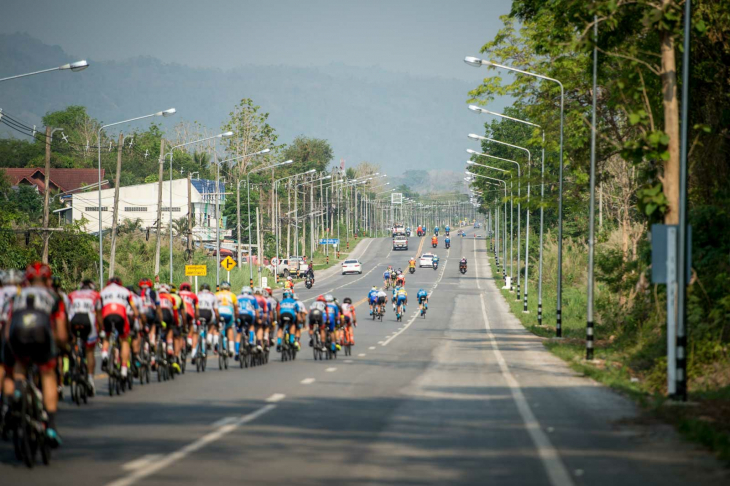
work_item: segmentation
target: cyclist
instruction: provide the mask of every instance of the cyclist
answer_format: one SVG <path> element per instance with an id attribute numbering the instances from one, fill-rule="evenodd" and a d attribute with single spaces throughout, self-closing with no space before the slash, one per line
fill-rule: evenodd
<path id="1" fill-rule="evenodd" d="M 369 292 L 368 293 L 368 297 L 367 295 L 370 311 L 370 315 L 372 316 L 374 311 L 374 307 L 377 305 L 378 295 L 378 290 L 376 286 L 373 286 Z"/>
<path id="2" fill-rule="evenodd" d="M 86 343 L 85 351 L 88 374 L 88 381 L 91 388 L 91 397 L 95 394 L 94 374 L 95 366 L 94 350 L 98 340 L 98 331 L 97 327 L 102 321 L 101 315 L 102 305 L 102 300 L 92 280 L 86 279 L 81 284 L 79 289 L 70 293 L 69 298 L 70 302 L 69 319 L 72 335 L 77 336 Z"/>
<path id="3" fill-rule="evenodd" d="M 423 312 L 424 309 L 427 309 L 428 299 L 428 292 L 423 289 L 419 289 L 418 293 L 417 294 L 417 298 L 419 305 L 419 309 Z"/>
<path id="4" fill-rule="evenodd" d="M 132 370 L 133 376 L 137 377 L 140 364 L 137 358 L 140 349 L 141 337 L 144 321 L 144 315 L 141 311 L 143 304 L 142 299 L 135 290 L 133 286 L 127 286 L 134 305 L 138 312 L 137 318 L 132 312 L 130 307 L 127 311 L 127 317 L 130 324 L 131 348 L 131 361 L 134 365 Z"/>
<path id="5" fill-rule="evenodd" d="M 397 314 L 401 315 L 406 312 L 407 298 L 407 293 L 404 287 L 398 287 L 397 292 L 397 298 L 396 302 L 397 310 Z"/>
<path id="6" fill-rule="evenodd" d="M 319 295 L 310 307 L 309 318 L 309 331 L 310 339 L 309 346 L 313 348 L 313 333 L 318 332 L 322 329 L 326 313 L 326 302 L 323 295 Z"/>
<path id="7" fill-rule="evenodd" d="M 306 321 L 308 312 L 306 306 L 302 300 L 294 293 L 292 298 L 296 301 L 297 307 L 297 321 L 296 338 L 296 342 L 297 350 L 301 350 L 300 342 L 301 334 L 301 330 L 303 326 Z"/>
<path id="8" fill-rule="evenodd" d="M 404 287 L 405 285 L 405 275 L 401 272 L 400 271 L 397 277 L 396 285 L 400 287 Z"/>
<path id="9" fill-rule="evenodd" d="M 254 297 L 256 298 L 259 309 L 259 318 L 256 323 L 257 329 L 257 340 L 263 344 L 264 342 L 268 347 L 269 339 L 269 334 L 268 315 L 269 313 L 267 300 L 263 295 L 263 289 L 256 287 L 254 290 Z"/>
<path id="10" fill-rule="evenodd" d="M 387 294 L 383 289 L 379 289 L 377 293 L 377 303 L 380 307 L 380 313 L 384 315 L 385 311 L 385 305 L 387 301 Z"/>
<path id="11" fill-rule="evenodd" d="M 392 295 L 392 300 L 393 310 L 395 313 L 396 309 L 396 301 L 398 288 L 395 286 L 393 286 Z"/>
<path id="12" fill-rule="evenodd" d="M 289 328 L 289 341 L 290 345 L 295 346 L 296 340 L 295 341 L 297 321 L 297 302 L 293 297 L 293 293 L 289 290 L 285 290 L 283 294 L 283 299 L 280 303 L 279 316 L 280 314 L 279 328 L 277 334 L 277 351 L 281 351 L 282 340 L 284 332 L 284 329 L 288 324 Z"/>
<path id="13" fill-rule="evenodd" d="M 264 296 L 267 302 L 267 307 L 269 315 L 268 318 L 268 324 L 269 346 L 271 346 L 274 344 L 275 328 L 278 318 L 279 302 L 273 295 L 272 289 L 269 287 L 265 288 L 266 293 Z"/>
<path id="14" fill-rule="evenodd" d="M 4 326 L 9 326 L 9 316 L 10 304 L 15 296 L 20 292 L 20 284 L 23 279 L 22 273 L 17 270 L 10 270 L 2 274 L 2 282 L 3 286 L 0 290 L 0 358 L 7 355 L 10 360 L 11 352 L 3 331 Z M 5 379 L 5 368 L 0 360 L 0 388 Z M 2 430 L 4 421 L 5 409 L 0 413 L 0 431 Z"/>
<path id="15" fill-rule="evenodd" d="M 138 313 L 129 290 L 122 286 L 121 278 L 115 276 L 110 278 L 106 286 L 100 293 L 102 301 L 102 316 L 104 329 L 102 353 L 102 371 L 109 372 L 109 339 L 112 333 L 112 328 L 116 329 L 121 345 L 121 377 L 126 380 L 128 373 L 128 365 L 130 357 L 130 345 L 128 339 L 130 332 L 130 325 L 128 319 L 128 311 L 130 307 L 134 318 L 138 317 Z"/>
<path id="16" fill-rule="evenodd" d="M 51 447 L 56 448 L 61 444 L 61 439 L 56 429 L 55 419 L 58 406 L 58 400 L 56 368 L 56 344 L 64 345 L 68 339 L 66 316 L 63 299 L 51 290 L 51 269 L 47 265 L 37 262 L 28 266 L 25 274 L 26 286 L 18 291 L 9 306 L 8 319 L 9 325 L 5 326 L 4 333 L 10 352 L 4 356 L 6 378 L 3 390 L 4 402 L 3 409 L 7 410 L 15 394 L 15 376 L 24 376 L 29 364 L 34 363 L 39 369 L 44 406 L 48 417 L 46 431 Z"/>
<path id="17" fill-rule="evenodd" d="M 215 296 L 210 290 L 210 285 L 206 283 L 202 285 L 201 290 L 197 296 L 198 302 L 199 326 L 207 326 L 208 335 L 207 342 L 208 347 L 212 344 L 212 331 L 217 327 L 216 323 L 219 321 L 218 302 Z M 194 343 L 191 360 L 192 364 L 196 364 L 198 346 Z M 203 354 L 200 359 L 206 359 L 205 350 L 205 342 L 202 346 Z M 193 338 L 196 343 L 198 338 Z"/>
<path id="18" fill-rule="evenodd" d="M 391 275 L 391 267 L 388 267 L 385 271 L 383 275 L 384 281 L 384 285 L 386 289 L 389 287 Z"/>
<path id="19" fill-rule="evenodd" d="M 354 336 L 353 327 L 357 327 L 356 313 L 351 298 L 347 297 L 343 300 L 342 311 L 344 326 L 344 336 L 341 337 L 339 341 L 344 344 L 352 346 L 354 345 Z"/>
<path id="20" fill-rule="evenodd" d="M 156 341 L 157 326 L 162 324 L 162 315 L 159 296 L 157 292 L 152 287 L 153 285 L 151 279 L 144 278 L 139 281 L 139 286 L 143 304 L 142 310 L 145 315 L 146 326 L 147 326 L 152 347 L 154 348 Z M 151 353 L 151 366 L 155 366 L 155 352 Z"/>
<path id="21" fill-rule="evenodd" d="M 199 298 L 192 290 L 189 282 L 182 282 L 179 287 L 179 295 L 183 302 L 188 326 L 187 345 L 191 351 L 196 348 L 198 338 L 197 325 L 199 321 Z"/>
<path id="22" fill-rule="evenodd" d="M 173 334 L 174 339 L 173 344 L 175 360 L 173 364 L 175 371 L 179 372 L 181 371 L 180 362 L 180 357 L 183 345 L 183 335 L 188 326 L 187 313 L 185 310 L 185 305 L 183 300 L 177 292 L 177 288 L 173 285 L 171 288 L 169 295 L 173 301 L 176 311 L 176 323 Z"/>
<path id="23" fill-rule="evenodd" d="M 235 344 L 235 361 L 239 360 L 240 347 L 244 339 L 248 338 L 251 345 L 255 345 L 256 325 L 260 317 L 258 303 L 250 287 L 244 286 L 237 297 L 238 309 L 238 317 L 237 321 L 238 325 L 238 333 Z M 232 340 L 229 337 L 229 351 L 233 346 Z M 257 347 L 259 351 L 262 350 L 259 342 Z"/>
<path id="24" fill-rule="evenodd" d="M 332 351 L 337 351 L 341 349 L 338 343 L 337 334 L 337 330 L 342 321 L 342 316 L 340 307 L 337 304 L 334 298 L 331 294 L 325 295 L 326 307 L 326 326 L 323 326 L 321 334 L 322 344 L 326 343 L 326 338 L 325 327 L 329 330 L 332 335 L 332 340 L 331 347 Z"/>
<path id="25" fill-rule="evenodd" d="M 221 290 L 215 293 L 217 301 L 220 321 L 223 326 L 223 330 L 226 334 L 229 350 L 222 349 L 220 352 L 228 352 L 231 358 L 234 354 L 233 350 L 234 348 L 233 327 L 234 323 L 238 321 L 239 316 L 237 298 L 230 290 L 230 282 L 224 281 L 219 284 Z M 216 351 L 218 344 L 216 341 Z"/>
<path id="26" fill-rule="evenodd" d="M 390 279 L 391 279 L 390 283 L 390 287 L 395 287 L 396 280 L 397 278 L 397 274 L 395 270 L 391 270 L 390 275 Z"/>

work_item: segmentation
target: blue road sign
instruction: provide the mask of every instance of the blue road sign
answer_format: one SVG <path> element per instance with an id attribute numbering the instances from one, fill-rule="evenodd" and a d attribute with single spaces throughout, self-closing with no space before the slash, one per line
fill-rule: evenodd
<path id="1" fill-rule="evenodd" d="M 335 239 L 337 238 L 333 239 L 320 239 L 319 242 L 320 245 L 339 245 L 339 239 Z"/>

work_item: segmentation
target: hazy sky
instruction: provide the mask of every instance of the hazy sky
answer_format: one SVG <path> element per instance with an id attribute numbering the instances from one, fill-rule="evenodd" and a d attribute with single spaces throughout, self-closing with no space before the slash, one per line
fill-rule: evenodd
<path id="1" fill-rule="evenodd" d="M 493 38 L 501 23 L 498 17 L 509 12 L 511 0 L 169 0 L 2 0 L 1 33 L 25 32 L 51 45 L 60 45 L 67 53 L 95 60 L 118 60 L 144 55 L 196 67 L 213 67 L 225 69 L 247 64 L 323 65 L 338 62 L 359 66 L 379 65 L 384 68 L 419 75 L 434 75 L 473 81 L 481 78 L 476 70 L 465 69 L 462 60 L 465 55 L 476 55 L 483 43 Z"/>

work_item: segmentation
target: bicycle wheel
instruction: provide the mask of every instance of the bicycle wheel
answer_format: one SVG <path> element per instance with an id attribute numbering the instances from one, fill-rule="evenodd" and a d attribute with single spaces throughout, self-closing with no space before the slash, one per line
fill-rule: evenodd
<path id="1" fill-rule="evenodd" d="M 33 456 L 35 456 L 35 449 L 40 450 L 41 458 L 44 465 L 49 465 L 51 454 L 50 445 L 45 434 L 45 427 L 35 425 L 44 423 L 42 417 L 44 408 L 39 396 L 34 390 L 31 390 L 31 398 L 32 402 L 31 409 L 33 429 L 32 437 L 34 438 L 34 447 L 30 448 L 32 449 Z"/>
<path id="2" fill-rule="evenodd" d="M 23 394 L 20 405 L 20 419 L 14 430 L 14 442 L 16 450 L 16 456 L 25 463 L 28 468 L 33 468 L 35 464 L 35 453 L 32 449 L 31 426 L 28 414 L 29 402 L 29 398 L 27 395 L 27 390 L 23 390 Z"/>
<path id="3" fill-rule="evenodd" d="M 109 372 L 108 377 L 108 381 L 109 395 L 112 396 L 114 395 L 114 392 L 116 388 L 114 379 L 113 372 Z"/>

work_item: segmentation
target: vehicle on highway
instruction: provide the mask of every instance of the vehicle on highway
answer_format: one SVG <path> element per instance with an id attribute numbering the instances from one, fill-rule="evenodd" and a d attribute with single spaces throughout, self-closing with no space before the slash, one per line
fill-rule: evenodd
<path id="1" fill-rule="evenodd" d="M 361 263 L 356 259 L 347 259 L 342 264 L 342 275 L 350 273 L 355 273 L 362 274 L 362 270 Z"/>
<path id="2" fill-rule="evenodd" d="M 307 266 L 302 257 L 293 256 L 288 258 L 283 259 L 276 266 L 278 275 L 282 277 L 286 278 L 290 276 L 297 276 L 304 273 L 307 269 Z"/>
<path id="3" fill-rule="evenodd" d="M 404 225 L 400 224 L 395 224 L 392 231 L 392 235 L 395 239 L 396 236 L 404 236 L 406 235 L 406 231 Z"/>
<path id="4" fill-rule="evenodd" d="M 419 268 L 427 267 L 429 268 L 433 267 L 433 259 L 435 255 L 432 253 L 425 253 L 420 256 L 419 261 Z"/>
<path id="5" fill-rule="evenodd" d="M 459 269 L 462 274 L 466 274 L 467 270 L 467 263 L 465 259 L 462 259 L 460 262 Z"/>
<path id="6" fill-rule="evenodd" d="M 400 236 L 395 236 L 393 239 L 392 246 L 393 244 L 393 250 L 408 250 L 408 238 L 404 235 L 398 235 Z"/>

